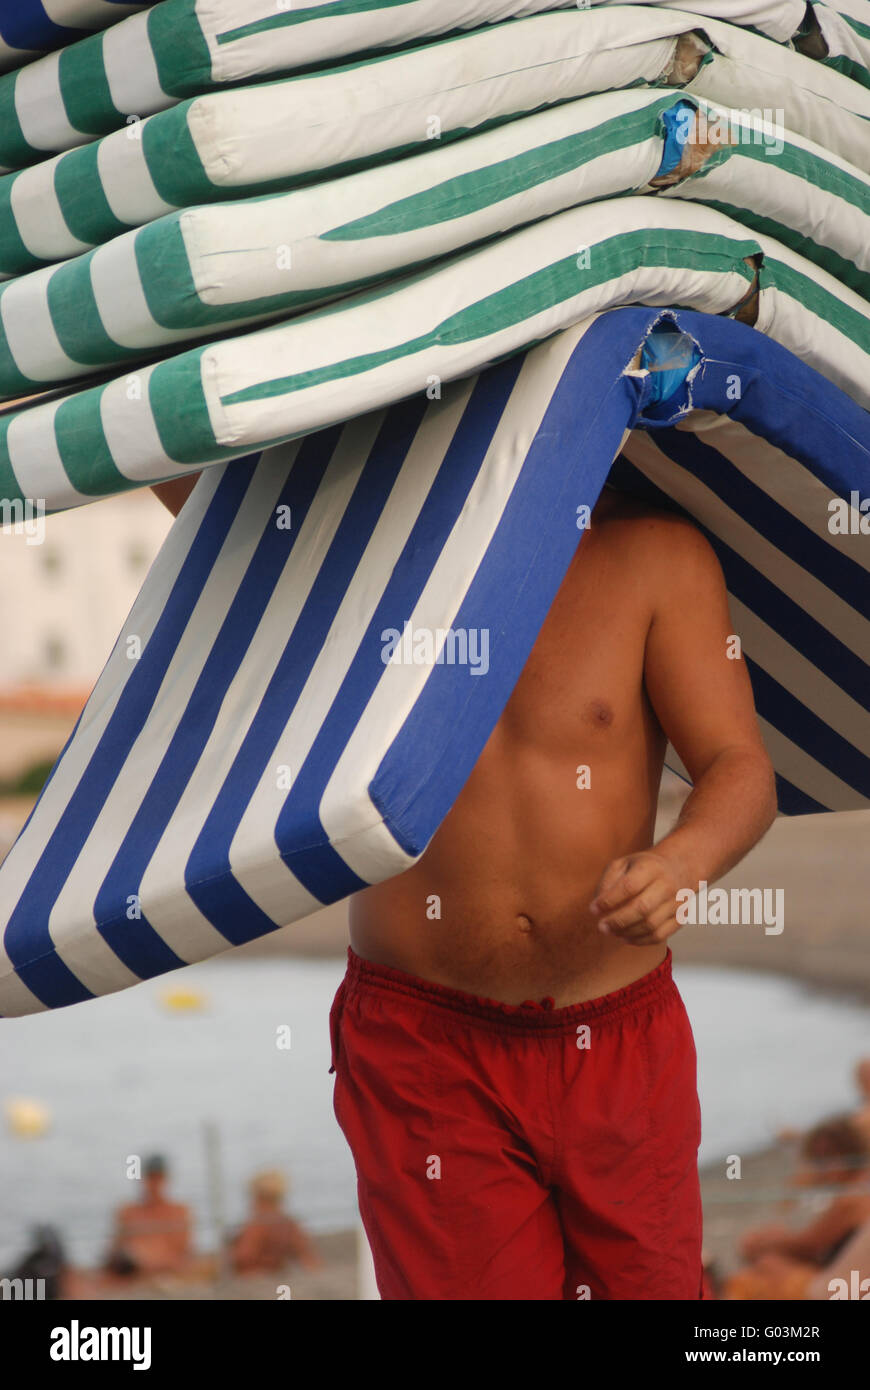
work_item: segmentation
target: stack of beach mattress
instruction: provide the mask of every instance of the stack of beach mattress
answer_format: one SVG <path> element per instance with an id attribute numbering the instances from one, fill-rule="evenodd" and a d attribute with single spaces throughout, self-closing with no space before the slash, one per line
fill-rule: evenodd
<path id="1" fill-rule="evenodd" d="M 852 486 L 870 491 L 870 419 L 849 398 L 768 338 L 726 317 L 631 307 L 585 320 L 530 350 L 447 387 L 434 402 L 423 394 L 253 458 L 206 470 L 155 562 L 68 748 L 0 873 L 6 927 L 0 957 L 0 1013 L 18 1014 L 67 1004 L 118 989 L 272 930 L 412 864 L 454 801 L 508 698 L 614 459 L 619 484 L 683 507 L 711 538 L 722 562 L 784 811 L 799 812 L 870 807 L 867 688 L 870 635 L 866 538 L 828 526 Z M 666 400 L 657 389 L 655 365 L 674 358 L 674 340 L 690 347 L 691 369 Z"/>
<path id="2" fill-rule="evenodd" d="M 287 923 L 412 864 L 452 804 L 511 692 L 604 481 L 682 509 L 713 540 L 724 569 L 785 814 L 859 809 L 870 804 L 870 633 L 866 535 L 870 526 L 870 1 L 698 0 L 694 6 L 510 3 L 506 0 L 335 0 L 295 9 L 260 0 L 164 0 L 81 40 L 45 37 L 27 50 L 65 45 L 0 80 L 0 402 L 0 490 L 6 512 L 63 509 L 205 468 L 147 580 L 78 726 L 0 875 L 0 1013 L 30 1012 L 117 989 Z M 79 28 L 97 28 L 107 5 L 81 6 Z"/>
<path id="3" fill-rule="evenodd" d="M 547 12 L 594 8 L 571 0 L 403 0 L 370 0 L 364 5 L 342 2 L 295 6 L 270 0 L 165 0 L 142 13 L 0 79 L 0 106 L 6 117 L 0 137 L 0 164 L 14 169 L 38 161 L 47 151 L 60 152 L 169 107 L 181 100 L 225 86 L 390 50 L 414 42 Z M 633 5 L 630 23 L 624 21 L 624 6 L 596 5 L 603 13 L 589 15 L 584 40 L 616 49 L 650 41 L 682 22 L 678 11 L 689 11 L 706 30 L 718 59 L 742 67 L 774 64 L 757 42 L 756 33 L 817 53 L 820 64 L 870 87 L 870 21 L 866 0 L 841 0 L 835 5 L 805 5 L 804 0 L 683 0 L 666 7 L 657 0 L 648 6 Z M 145 7 L 54 0 L 54 9 L 90 11 L 99 25 L 101 12 L 139 10 Z M 462 46 L 455 58 L 447 47 L 425 49 L 431 62 L 446 59 L 464 82 L 464 65 L 475 44 Z M 32 29 L 11 16 L 4 22 L 9 36 L 27 37 Z M 10 0 L 9 8 L 42 11 L 42 4 Z M 771 75 L 778 83 L 787 70 L 775 65 Z M 801 37 L 811 11 L 813 36 Z M 550 26 L 553 32 L 571 32 L 571 24 Z M 12 64 L 0 48 L 0 70 Z"/>

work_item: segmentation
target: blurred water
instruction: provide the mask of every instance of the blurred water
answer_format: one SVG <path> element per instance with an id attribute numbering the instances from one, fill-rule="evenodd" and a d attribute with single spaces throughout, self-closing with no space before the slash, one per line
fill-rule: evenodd
<path id="1" fill-rule="evenodd" d="M 28 1229 L 35 1221 L 51 1221 L 63 1231 L 70 1254 L 79 1263 L 93 1263 L 106 1245 L 111 1208 L 133 1196 L 124 1174 L 127 1155 L 164 1152 L 173 1166 L 173 1191 L 196 1209 L 201 1247 L 212 1246 L 201 1125 L 211 1119 L 219 1128 L 228 1220 L 235 1225 L 244 1214 L 244 1183 L 258 1168 L 279 1167 L 293 1175 L 292 1207 L 314 1231 L 340 1229 L 356 1219 L 353 1163 L 333 1116 L 327 1013 L 344 968 L 342 960 L 277 959 L 210 962 L 156 982 L 56 1013 L 0 1022 L 0 1108 L 13 1096 L 36 1098 L 50 1110 L 53 1126 L 43 1138 L 22 1141 L 0 1127 L 0 1273 L 27 1244 Z M 870 1009 L 808 992 L 799 985 L 773 976 L 684 966 L 675 972 L 696 1032 L 704 1131 L 701 1161 L 761 1147 L 785 1124 L 801 1126 L 855 1102 L 850 1073 L 859 1055 L 870 1053 Z M 160 1001 L 171 986 L 202 991 L 210 1006 L 202 1013 L 170 1013 Z M 292 1030 L 289 1051 L 276 1046 L 281 1027 Z"/>

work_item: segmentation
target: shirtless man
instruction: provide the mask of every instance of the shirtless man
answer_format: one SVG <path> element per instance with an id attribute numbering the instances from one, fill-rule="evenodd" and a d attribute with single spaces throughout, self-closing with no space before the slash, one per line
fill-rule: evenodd
<path id="1" fill-rule="evenodd" d="M 330 1014 L 337 1115 L 355 1156 L 362 1213 L 383 1298 L 419 1300 L 696 1299 L 701 1296 L 701 1217 L 697 1165 L 699 1122 L 693 1039 L 670 969 L 669 936 L 678 928 L 676 892 L 712 881 L 736 864 L 772 823 L 777 808 L 772 768 L 762 745 L 745 665 L 733 657 L 724 580 L 711 548 L 691 523 L 604 490 L 519 681 L 470 777 L 423 856 L 407 872 L 357 894 L 352 901 L 349 967 Z M 657 795 L 669 737 L 695 783 L 675 829 L 653 847 Z"/>

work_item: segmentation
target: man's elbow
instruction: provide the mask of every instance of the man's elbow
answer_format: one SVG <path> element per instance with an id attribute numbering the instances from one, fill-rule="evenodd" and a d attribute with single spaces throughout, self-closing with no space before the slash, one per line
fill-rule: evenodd
<path id="1" fill-rule="evenodd" d="M 771 758 L 761 742 L 740 750 L 741 764 L 740 778 L 742 787 L 741 800 L 754 808 L 758 839 L 765 834 L 775 820 L 778 813 L 778 799 L 775 773 Z"/>

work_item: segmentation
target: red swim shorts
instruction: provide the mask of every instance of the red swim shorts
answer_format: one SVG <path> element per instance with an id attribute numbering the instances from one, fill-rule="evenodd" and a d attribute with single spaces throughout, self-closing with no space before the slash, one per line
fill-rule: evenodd
<path id="1" fill-rule="evenodd" d="M 330 1015 L 336 1115 L 356 1161 L 360 1211 L 372 1249 L 379 1291 L 388 1300 L 696 1300 L 701 1298 L 701 1210 L 697 1163 L 700 1124 L 694 1043 L 685 1009 L 671 976 L 671 955 L 649 975 L 603 998 L 556 1010 L 551 1000 L 512 1006 L 455 991 L 361 959 L 350 950 L 348 972 L 338 991 Z"/>

